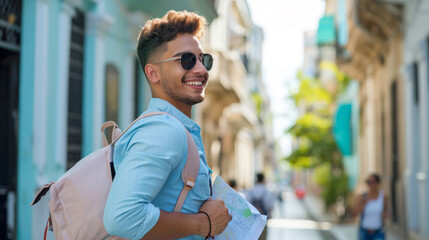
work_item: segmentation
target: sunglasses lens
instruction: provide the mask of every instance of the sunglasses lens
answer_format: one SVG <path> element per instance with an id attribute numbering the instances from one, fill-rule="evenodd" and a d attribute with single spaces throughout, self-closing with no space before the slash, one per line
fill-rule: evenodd
<path id="1" fill-rule="evenodd" d="M 196 64 L 197 59 L 196 54 L 188 52 L 190 53 L 185 53 L 181 55 L 181 64 L 184 70 L 191 70 Z M 213 59 L 211 55 L 209 54 L 202 54 L 201 59 L 202 64 L 203 64 L 207 71 L 209 71 L 212 67 L 213 63 Z"/>
<path id="2" fill-rule="evenodd" d="M 190 70 L 195 66 L 197 59 L 196 60 L 196 55 L 192 53 L 185 53 L 181 55 L 181 63 L 182 67 L 186 70 Z"/>
<path id="3" fill-rule="evenodd" d="M 375 184 L 376 182 L 372 180 L 366 180 L 366 183 L 369 185 Z"/>
<path id="4" fill-rule="evenodd" d="M 213 59 L 211 55 L 209 54 L 203 54 L 202 57 L 202 62 L 207 71 L 209 71 L 212 67 L 213 63 Z"/>

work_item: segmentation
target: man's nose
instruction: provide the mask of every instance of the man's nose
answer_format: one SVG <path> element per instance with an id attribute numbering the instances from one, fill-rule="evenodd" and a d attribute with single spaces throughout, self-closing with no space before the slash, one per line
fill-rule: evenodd
<path id="1" fill-rule="evenodd" d="M 201 58 L 197 58 L 197 60 L 196 64 L 192 70 L 193 72 L 198 73 L 206 73 L 207 71 L 203 63 L 202 64 L 202 60 Z"/>

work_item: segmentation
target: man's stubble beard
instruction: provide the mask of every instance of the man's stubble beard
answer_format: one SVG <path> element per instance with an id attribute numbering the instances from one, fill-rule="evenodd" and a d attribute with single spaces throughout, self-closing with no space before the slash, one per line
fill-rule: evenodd
<path id="1" fill-rule="evenodd" d="M 197 98 L 199 99 L 193 99 L 191 96 L 187 95 L 182 95 L 175 91 L 176 89 L 180 89 L 182 88 L 181 84 L 185 81 L 182 78 L 181 81 L 178 85 L 177 83 L 173 81 L 173 83 L 170 81 L 162 81 L 162 84 L 164 89 L 168 96 L 178 101 L 186 104 L 187 105 L 191 105 L 191 106 L 202 102 L 205 98 L 205 89 L 204 87 L 202 94 Z"/>

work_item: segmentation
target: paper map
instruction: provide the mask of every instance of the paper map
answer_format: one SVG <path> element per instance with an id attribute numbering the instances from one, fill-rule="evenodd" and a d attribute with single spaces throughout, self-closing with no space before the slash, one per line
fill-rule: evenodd
<path id="1" fill-rule="evenodd" d="M 213 195 L 214 199 L 222 199 L 225 203 L 233 217 L 226 228 L 223 233 L 215 237 L 216 240 L 235 240 L 240 239 L 253 240 L 257 240 L 262 232 L 266 224 L 267 218 L 265 215 L 261 215 L 256 208 L 252 206 L 249 202 L 233 189 L 219 176 L 217 176 L 213 185 Z"/>

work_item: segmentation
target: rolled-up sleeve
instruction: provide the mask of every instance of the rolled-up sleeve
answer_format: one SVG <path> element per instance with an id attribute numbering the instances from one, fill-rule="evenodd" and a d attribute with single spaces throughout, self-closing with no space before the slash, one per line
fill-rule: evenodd
<path id="1" fill-rule="evenodd" d="M 125 156 L 116 170 L 116 175 L 114 180 L 107 200 L 103 219 L 106 230 L 109 234 L 129 239 L 141 239 L 147 232 L 151 230 L 158 220 L 160 215 L 160 209 L 151 203 L 160 191 L 172 170 L 177 167 L 186 154 L 186 134 L 182 125 L 176 120 L 169 116 L 161 115 L 147 118 L 142 120 L 139 126 L 123 139 L 118 144 L 125 144 Z"/>

